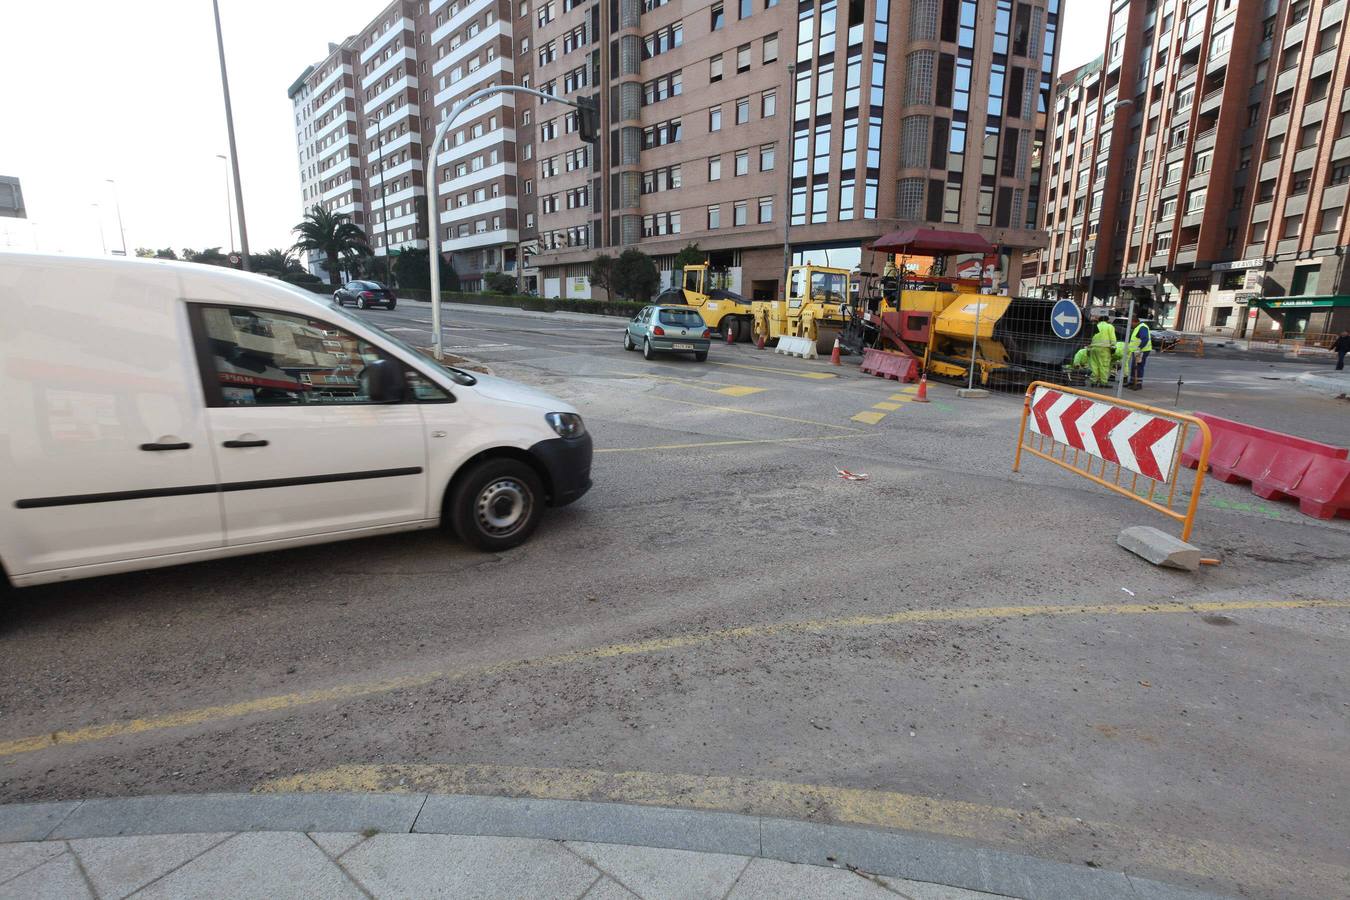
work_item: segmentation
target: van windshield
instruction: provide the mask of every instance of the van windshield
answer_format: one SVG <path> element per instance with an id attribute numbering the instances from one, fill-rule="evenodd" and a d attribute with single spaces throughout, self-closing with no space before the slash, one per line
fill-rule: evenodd
<path id="1" fill-rule="evenodd" d="M 469 386 L 477 383 L 477 379 L 469 372 L 438 362 L 425 351 L 391 334 L 371 321 L 353 314 L 344 307 L 329 307 L 328 311 L 355 322 L 378 333 L 384 339 L 397 346 L 446 371 L 457 384 Z"/>

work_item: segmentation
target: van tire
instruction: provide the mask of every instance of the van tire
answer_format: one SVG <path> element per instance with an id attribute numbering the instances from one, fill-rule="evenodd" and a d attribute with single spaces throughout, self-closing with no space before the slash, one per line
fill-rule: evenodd
<path id="1" fill-rule="evenodd" d="M 545 503 L 545 493 L 539 476 L 526 462 L 506 457 L 495 457 L 478 462 L 456 481 L 447 512 L 456 533 L 465 543 L 487 552 L 498 552 L 516 547 L 528 539 L 539 523 Z"/>

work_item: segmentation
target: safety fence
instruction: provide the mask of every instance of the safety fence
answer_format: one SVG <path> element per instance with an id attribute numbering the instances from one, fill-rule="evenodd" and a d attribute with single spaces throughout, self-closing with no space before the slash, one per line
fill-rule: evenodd
<path id="1" fill-rule="evenodd" d="M 1024 451 L 1135 501 L 1180 523 L 1182 541 L 1189 540 L 1213 441 L 1207 423 L 1196 417 L 1039 380 L 1027 388 L 1018 434 L 1013 471 L 1018 472 Z M 1180 460 L 1182 449 L 1197 440 L 1197 467 L 1188 487 L 1180 484 L 1184 470 Z"/>
<path id="2" fill-rule="evenodd" d="M 1173 342 L 1166 346 L 1159 346 L 1157 352 L 1169 354 L 1185 354 L 1204 358 L 1204 339 L 1197 337 L 1179 337 Z"/>
<path id="3" fill-rule="evenodd" d="M 1298 355 L 1305 352 L 1320 353 L 1328 352 L 1339 336 L 1333 333 L 1310 332 L 1301 334 L 1267 339 L 1248 338 L 1246 342 L 1246 350 L 1273 350 Z"/>

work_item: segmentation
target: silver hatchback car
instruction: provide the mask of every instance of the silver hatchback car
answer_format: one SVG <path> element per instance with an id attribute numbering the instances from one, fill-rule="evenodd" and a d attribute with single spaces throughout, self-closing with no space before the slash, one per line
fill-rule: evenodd
<path id="1" fill-rule="evenodd" d="M 645 308 L 629 322 L 625 332 L 623 344 L 625 349 L 631 351 L 641 347 L 644 357 L 650 360 L 657 352 L 690 352 L 699 362 L 707 359 L 712 331 L 706 325 L 698 311 L 686 306 L 673 306 L 659 305 Z"/>

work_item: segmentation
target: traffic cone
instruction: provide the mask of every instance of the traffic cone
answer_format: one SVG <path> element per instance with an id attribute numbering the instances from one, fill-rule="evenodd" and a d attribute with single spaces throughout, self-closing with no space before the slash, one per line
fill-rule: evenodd
<path id="1" fill-rule="evenodd" d="M 725 339 L 727 344 L 731 344 L 735 342 L 735 338 L 737 333 L 737 329 L 735 325 L 724 325 Z"/>
<path id="2" fill-rule="evenodd" d="M 919 384 L 917 393 L 914 398 L 914 402 L 929 402 L 927 394 L 926 372 L 921 377 Z"/>
<path id="3" fill-rule="evenodd" d="M 766 345 L 764 332 L 760 329 L 756 329 L 756 334 L 755 343 L 756 349 L 763 350 Z"/>
<path id="4" fill-rule="evenodd" d="M 830 361 L 831 365 L 837 366 L 841 366 L 841 346 L 838 338 L 836 336 L 833 346 Z"/>

